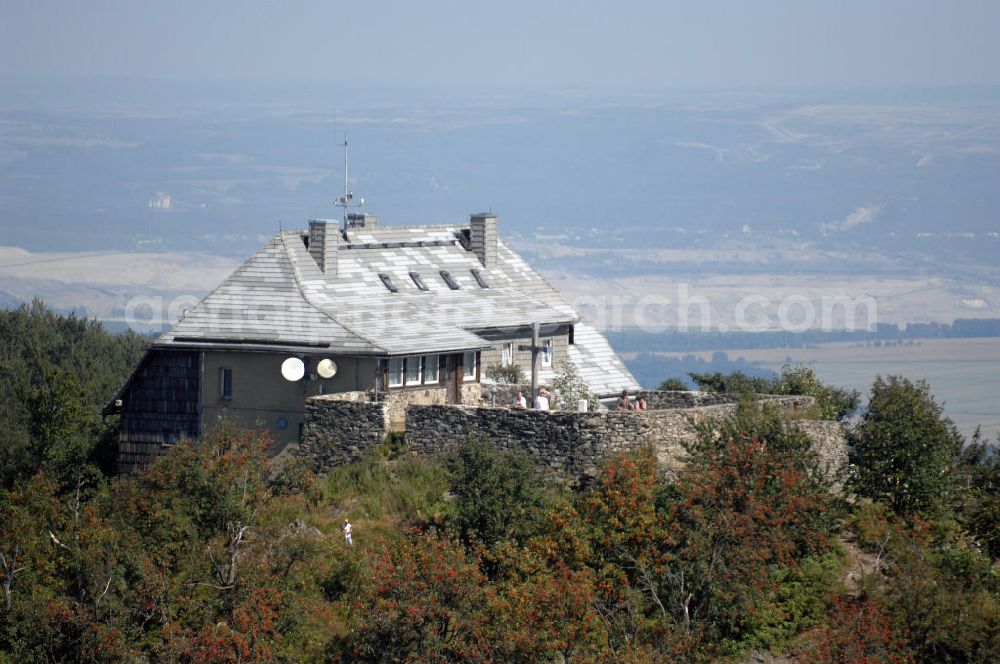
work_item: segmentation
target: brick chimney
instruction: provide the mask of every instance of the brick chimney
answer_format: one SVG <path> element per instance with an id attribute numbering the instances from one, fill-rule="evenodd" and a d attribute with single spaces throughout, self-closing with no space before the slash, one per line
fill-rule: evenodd
<path id="1" fill-rule="evenodd" d="M 491 213 L 481 213 L 471 215 L 470 224 L 470 250 L 474 252 L 484 267 L 490 268 L 495 266 L 497 262 L 497 216 Z"/>
<path id="2" fill-rule="evenodd" d="M 308 249 L 309 253 L 316 261 L 321 271 L 327 274 L 337 275 L 338 248 L 340 237 L 339 221 L 311 220 L 309 226 Z"/>

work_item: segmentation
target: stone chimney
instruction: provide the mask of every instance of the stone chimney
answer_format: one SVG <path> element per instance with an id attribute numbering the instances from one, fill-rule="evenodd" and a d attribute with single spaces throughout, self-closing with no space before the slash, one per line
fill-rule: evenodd
<path id="1" fill-rule="evenodd" d="M 339 221 L 311 220 L 309 226 L 308 249 L 309 253 L 316 261 L 321 271 L 334 277 L 337 273 L 338 249 L 340 238 Z"/>
<path id="2" fill-rule="evenodd" d="M 491 213 L 480 213 L 471 215 L 470 224 L 470 250 L 474 252 L 484 267 L 491 268 L 497 264 L 497 216 Z"/>
<path id="3" fill-rule="evenodd" d="M 349 213 L 347 219 L 347 228 L 373 228 L 377 226 L 378 222 L 378 217 L 374 214 L 366 212 L 362 212 L 358 213 Z"/>

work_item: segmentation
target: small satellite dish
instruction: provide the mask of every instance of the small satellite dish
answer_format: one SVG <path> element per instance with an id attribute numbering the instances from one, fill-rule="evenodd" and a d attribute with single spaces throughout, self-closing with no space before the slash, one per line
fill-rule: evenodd
<path id="1" fill-rule="evenodd" d="M 337 366 L 335 362 L 327 358 L 320 361 L 317 366 L 317 372 L 322 378 L 327 379 L 331 378 L 337 373 Z"/>
<path id="2" fill-rule="evenodd" d="M 283 361 L 281 368 L 282 377 L 291 382 L 295 382 L 303 378 L 305 371 L 305 366 L 302 360 L 296 357 L 290 357 Z"/>

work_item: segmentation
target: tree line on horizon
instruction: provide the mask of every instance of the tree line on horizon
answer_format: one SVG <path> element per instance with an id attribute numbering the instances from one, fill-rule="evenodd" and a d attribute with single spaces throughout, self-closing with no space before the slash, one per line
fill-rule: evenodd
<path id="1" fill-rule="evenodd" d="M 985 440 L 963 441 L 932 396 L 928 385 L 892 376 L 877 379 L 850 436 L 851 465 L 841 492 L 826 478 L 804 434 L 770 408 L 745 399 L 733 416 L 715 427 L 704 426 L 689 447 L 687 467 L 664 475 L 650 449 L 612 456 L 587 486 L 571 487 L 552 480 L 529 456 L 498 451 L 484 439 L 459 440 L 450 454 L 432 460 L 411 454 L 394 438 L 357 461 L 318 476 L 303 464 L 272 465 L 266 435 L 225 425 L 169 450 L 141 473 L 117 478 L 106 461 L 115 426 L 97 414 L 143 351 L 142 337 L 110 335 L 93 323 L 53 314 L 40 305 L 0 314 L 3 479 L 0 500 L 0 662 L 613 662 L 734 661 L 753 651 L 772 651 L 802 662 L 980 662 L 1000 660 L 1000 460 Z M 766 388 L 817 397 L 811 417 L 839 420 L 856 407 L 858 395 L 826 386 L 808 369 L 789 367 Z M 756 392 L 765 387 L 746 376 L 705 375 L 705 386 L 729 392 Z M 348 546 L 339 529 L 346 517 L 353 523 L 355 546 Z"/>
<path id="2" fill-rule="evenodd" d="M 950 323 L 928 322 L 914 322 L 903 325 L 880 323 L 872 330 L 828 330 L 812 329 L 799 332 L 775 330 L 753 331 L 688 331 L 668 330 L 660 332 L 648 332 L 638 329 L 609 330 L 604 333 L 617 352 L 655 352 L 667 348 L 674 352 L 770 348 L 802 348 L 826 343 L 851 342 L 883 343 L 889 341 L 905 341 L 944 338 L 1000 337 L 1000 318 L 963 319 L 959 318 Z"/>

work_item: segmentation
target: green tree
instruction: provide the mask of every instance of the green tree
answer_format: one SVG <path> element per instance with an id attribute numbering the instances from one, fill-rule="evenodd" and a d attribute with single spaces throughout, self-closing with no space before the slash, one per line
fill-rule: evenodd
<path id="1" fill-rule="evenodd" d="M 29 477 L 44 465 L 56 464 L 72 471 L 96 462 L 107 450 L 106 443 L 115 438 L 101 423 L 100 411 L 139 360 L 149 340 L 134 333 L 110 334 L 97 322 L 70 315 L 59 315 L 37 300 L 13 311 L 0 311 L 0 485 L 10 487 L 15 480 Z"/>
<path id="2" fill-rule="evenodd" d="M 557 402 L 553 405 L 559 409 L 575 411 L 579 400 L 585 400 L 588 404 L 588 410 L 592 412 L 600 409 L 600 402 L 598 397 L 591 392 L 586 382 L 580 377 L 572 363 L 566 361 L 561 367 L 560 371 L 551 383 Z"/>
<path id="3" fill-rule="evenodd" d="M 523 384 L 525 381 L 525 377 L 521 367 L 515 364 L 505 365 L 496 364 L 483 368 L 483 373 L 486 378 L 498 384 Z"/>
<path id="4" fill-rule="evenodd" d="M 860 395 L 857 391 L 838 388 L 822 383 L 811 368 L 800 365 L 794 366 L 785 364 L 779 376 L 774 380 L 772 392 L 776 394 L 803 395 L 815 397 L 817 415 L 823 419 L 843 419 L 854 413 L 860 402 Z"/>
<path id="5" fill-rule="evenodd" d="M 688 391 L 689 388 L 686 382 L 680 378 L 668 378 L 661 383 L 656 389 L 659 391 Z"/>
<path id="6" fill-rule="evenodd" d="M 900 516 L 882 503 L 860 504 L 849 523 L 859 547 L 869 553 L 876 564 L 876 576 L 863 586 L 862 590 L 879 601 L 891 618 L 894 641 L 898 641 L 920 662 L 1000 662 L 1000 587 L 993 562 L 948 517 L 929 521 L 920 515 Z"/>
<path id="7" fill-rule="evenodd" d="M 27 406 L 29 415 L 28 429 L 42 466 L 46 467 L 57 477 L 69 485 L 82 475 L 94 476 L 99 474 L 96 467 L 90 466 L 89 460 L 100 435 L 101 424 L 95 411 L 87 408 L 83 388 L 76 376 L 62 368 L 51 366 L 44 369 L 28 395 Z"/>
<path id="8" fill-rule="evenodd" d="M 666 529 L 670 534 L 668 573 L 661 577 L 659 593 L 687 638 L 696 639 L 707 651 L 722 654 L 741 649 L 767 619 L 762 612 L 778 589 L 778 569 L 798 565 L 805 557 L 826 551 L 831 530 L 831 497 L 811 469 L 811 459 L 802 454 L 798 434 L 783 435 L 769 429 L 766 419 L 761 431 L 754 425 L 741 427 L 740 433 L 721 440 L 706 437 L 693 449 L 688 468 L 679 475 L 673 499 L 669 504 Z"/>
<path id="9" fill-rule="evenodd" d="M 958 507 L 959 517 L 962 523 L 985 547 L 987 552 L 995 559 L 1000 558 L 1000 456 L 995 446 L 990 446 L 983 441 L 978 430 L 971 443 L 962 450 L 958 474 L 961 493 Z"/>
<path id="10" fill-rule="evenodd" d="M 545 499 L 538 468 L 533 460 L 522 453 L 502 452 L 487 442 L 475 439 L 464 442 L 448 456 L 446 463 L 449 474 L 449 492 L 454 495 L 453 508 L 448 525 L 465 545 L 490 547 L 498 542 L 510 539 L 526 540 L 541 526 Z"/>
<path id="11" fill-rule="evenodd" d="M 844 419 L 856 410 L 860 402 L 860 394 L 856 391 L 833 387 L 822 383 L 811 368 L 800 365 L 785 365 L 778 376 L 771 378 L 752 376 L 738 371 L 727 374 L 719 372 L 708 374 L 688 374 L 701 390 L 719 393 L 742 394 L 750 393 L 756 394 L 806 395 L 814 397 L 816 401 L 816 414 L 822 419 Z"/>
<path id="12" fill-rule="evenodd" d="M 349 601 L 350 611 L 356 618 L 346 638 L 332 642 L 330 655 L 339 662 L 492 662 L 495 647 L 494 639 L 490 638 L 490 611 L 496 600 L 494 590 L 486 581 L 474 556 L 468 555 L 460 544 L 424 534 L 381 547 L 370 563 L 370 583 Z"/>
<path id="13" fill-rule="evenodd" d="M 856 474 L 852 484 L 859 495 L 885 502 L 897 513 L 906 514 L 929 511 L 944 506 L 953 487 L 953 473 L 964 441 L 950 420 L 942 415 L 942 407 L 934 400 L 926 381 L 913 382 L 900 376 L 878 377 L 873 384 L 868 405 L 858 426 L 851 432 L 850 441 L 851 460 Z"/>
<path id="14" fill-rule="evenodd" d="M 718 372 L 701 374 L 694 372 L 687 374 L 700 390 L 708 392 L 732 394 L 763 394 L 770 393 L 773 387 L 772 381 L 767 378 L 748 375 L 738 370 L 729 374 Z"/>

